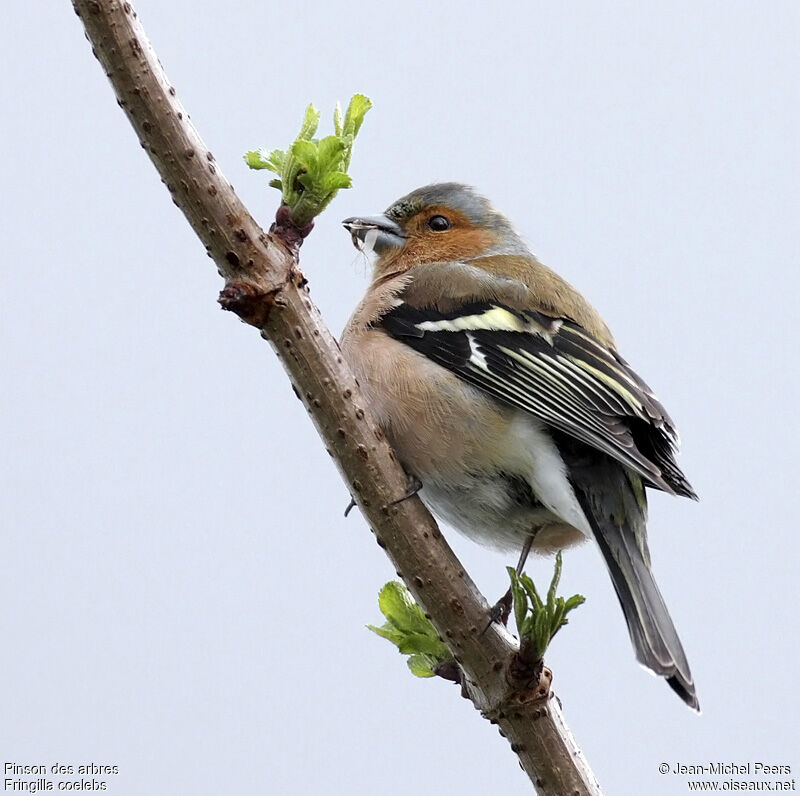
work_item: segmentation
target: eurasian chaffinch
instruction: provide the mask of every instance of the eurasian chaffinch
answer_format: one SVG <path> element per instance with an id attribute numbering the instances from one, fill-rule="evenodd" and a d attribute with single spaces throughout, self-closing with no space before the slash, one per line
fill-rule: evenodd
<path id="1" fill-rule="evenodd" d="M 393 203 L 383 215 L 344 220 L 356 246 L 377 254 L 371 284 L 344 331 L 341 348 L 407 472 L 422 483 L 420 497 L 434 514 L 476 541 L 502 550 L 525 550 L 552 552 L 590 538 L 598 543 L 623 610 L 638 660 L 666 681 L 691 708 L 699 709 L 692 676 L 676 631 L 651 571 L 646 536 L 646 487 L 697 499 L 675 460 L 679 439 L 670 417 L 650 389 L 618 354 L 611 332 L 594 308 L 569 284 L 535 258 L 505 216 L 471 188 L 452 182 L 421 187 Z"/>

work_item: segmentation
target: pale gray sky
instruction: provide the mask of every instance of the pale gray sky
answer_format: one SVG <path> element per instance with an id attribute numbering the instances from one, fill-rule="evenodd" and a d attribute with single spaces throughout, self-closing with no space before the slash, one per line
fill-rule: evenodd
<path id="1" fill-rule="evenodd" d="M 314 299 L 337 334 L 365 288 L 365 270 L 338 221 L 354 213 L 379 211 L 408 190 L 442 178 L 473 183 L 509 215 L 542 259 L 576 284 L 604 313 L 626 358 L 658 392 L 684 436 L 683 467 L 702 497 L 699 503 L 652 495 L 650 533 L 655 570 L 694 670 L 704 715 L 698 717 L 635 663 L 620 609 L 597 550 L 586 547 L 565 556 L 565 586 L 588 598 L 547 656 L 569 723 L 608 794 L 672 795 L 687 792 L 686 777 L 658 774 L 659 763 L 762 762 L 800 767 L 797 498 L 800 148 L 800 10 L 791 2 L 436 3 L 139 1 L 136 6 L 171 79 L 216 158 L 254 213 L 268 225 L 278 195 L 240 160 L 246 148 L 287 145 L 311 99 L 325 112 L 357 90 L 374 99 L 353 162 L 354 189 L 340 193 L 301 252 Z M 117 763 L 112 794 L 312 793 L 447 794 L 527 793 L 529 787 L 506 743 L 443 680 L 416 681 L 392 647 L 363 628 L 378 619 L 376 592 L 394 573 L 359 516 L 341 517 L 349 496 L 271 351 L 255 332 L 216 308 L 219 277 L 141 150 L 90 50 L 67 0 L 10 5 L 0 30 L 3 169 L 0 202 L 6 265 L 0 312 L 3 385 L 0 763 Z M 508 560 L 447 534 L 485 594 L 503 593 Z M 538 561 L 533 574 L 545 579 L 551 564 Z"/>

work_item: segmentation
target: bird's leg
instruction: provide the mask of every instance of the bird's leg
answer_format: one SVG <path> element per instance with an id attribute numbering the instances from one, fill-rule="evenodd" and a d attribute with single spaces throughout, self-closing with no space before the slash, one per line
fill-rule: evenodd
<path id="1" fill-rule="evenodd" d="M 527 537 L 523 546 L 518 563 L 516 567 L 516 571 L 519 576 L 521 574 L 529 554 L 536 535 L 536 530 L 532 534 Z"/>
<path id="2" fill-rule="evenodd" d="M 507 625 L 513 603 L 512 592 L 510 586 L 507 591 L 490 610 L 490 624 L 493 622 L 502 622 L 503 626 Z M 536 535 L 536 531 L 533 531 L 525 540 L 516 569 L 517 574 L 520 575 L 526 562 Z"/>
<path id="3" fill-rule="evenodd" d="M 412 474 L 407 476 L 408 480 L 406 492 L 399 498 L 388 503 L 386 508 L 392 507 L 416 495 L 422 489 L 423 484 L 417 477 Z M 355 500 L 352 497 L 344 512 L 344 516 L 347 517 L 353 508 L 357 505 Z"/>

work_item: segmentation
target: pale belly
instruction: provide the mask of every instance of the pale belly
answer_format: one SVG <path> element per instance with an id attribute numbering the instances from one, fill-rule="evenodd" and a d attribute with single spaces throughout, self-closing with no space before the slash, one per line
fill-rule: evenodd
<path id="1" fill-rule="evenodd" d="M 362 339 L 361 356 L 353 364 L 364 392 L 377 413 L 384 431 L 406 469 L 424 484 L 419 496 L 436 516 L 476 542 L 499 550 L 519 552 L 528 536 L 535 534 L 533 549 L 548 553 L 584 540 L 592 535 L 565 475 L 563 465 L 543 426 L 533 417 L 497 402 L 397 341 L 384 341 L 371 353 L 369 341 Z M 377 342 L 378 332 L 366 334 Z"/>
<path id="2" fill-rule="evenodd" d="M 586 540 L 584 534 L 564 522 L 539 502 L 530 489 L 521 488 L 526 482 L 508 473 L 467 473 L 459 483 L 440 484 L 425 480 L 419 496 L 434 515 L 477 543 L 500 551 L 519 553 L 527 537 L 534 535 L 533 551 L 550 553 Z"/>

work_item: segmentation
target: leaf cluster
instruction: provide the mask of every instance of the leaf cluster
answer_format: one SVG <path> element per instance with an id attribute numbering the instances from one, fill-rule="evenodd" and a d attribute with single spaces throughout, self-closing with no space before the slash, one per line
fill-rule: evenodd
<path id="1" fill-rule="evenodd" d="M 344 115 L 338 102 L 334 112 L 334 134 L 320 139 L 315 137 L 321 116 L 312 103 L 307 107 L 300 131 L 296 139 L 287 150 L 274 149 L 270 151 L 263 149 L 248 151 L 243 157 L 250 168 L 268 170 L 279 176 L 268 183 L 282 192 L 282 202 L 290 208 L 296 226 L 303 227 L 326 208 L 340 189 L 350 187 L 352 182 L 348 172 L 354 142 L 367 112 L 372 106 L 371 101 L 360 93 L 352 97 Z"/>
<path id="2" fill-rule="evenodd" d="M 366 625 L 369 629 L 396 645 L 401 653 L 408 655 L 407 663 L 412 673 L 419 677 L 430 677 L 436 675 L 436 668 L 445 661 L 452 660 L 452 655 L 420 607 L 416 604 L 407 588 L 400 582 L 392 581 L 385 584 L 381 590 L 378 599 L 379 607 L 386 620 L 381 627 Z"/>
<path id="3" fill-rule="evenodd" d="M 568 623 L 567 615 L 586 600 L 582 595 L 576 594 L 566 599 L 556 594 L 562 571 L 562 557 L 560 551 L 556 557 L 554 573 L 547 595 L 546 600 L 542 600 L 531 578 L 523 573 L 518 574 L 513 567 L 507 568 L 510 576 L 515 618 L 520 642 L 529 646 L 533 660 L 541 660 L 551 641 L 560 628 Z"/>

